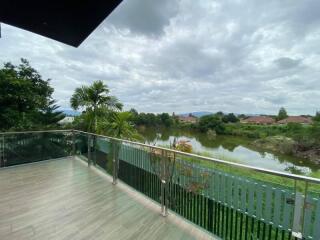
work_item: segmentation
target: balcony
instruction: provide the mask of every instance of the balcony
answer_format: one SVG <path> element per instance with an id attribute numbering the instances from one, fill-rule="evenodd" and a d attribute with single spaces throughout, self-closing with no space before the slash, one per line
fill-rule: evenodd
<path id="1" fill-rule="evenodd" d="M 122 186 L 113 186 L 108 178 L 89 168 L 79 160 L 71 158 L 63 158 L 58 160 L 52 160 L 34 164 L 22 165 L 18 167 L 11 167 L 0 171 L 0 187 L 1 191 L 0 200 L 1 204 L 0 219 L 0 239 L 76 239 L 196 239 L 200 236 L 203 240 L 206 237 L 201 237 L 201 233 L 191 233 L 174 221 L 161 217 L 153 205 L 143 200 Z"/>
<path id="2" fill-rule="evenodd" d="M 210 239 L 214 238 L 229 239 L 320 239 L 320 181 L 317 179 L 266 170 L 177 151 L 73 130 L 75 131 L 57 131 L 14 133 L 1 133 L 0 138 L 0 157 L 0 239 Z"/>

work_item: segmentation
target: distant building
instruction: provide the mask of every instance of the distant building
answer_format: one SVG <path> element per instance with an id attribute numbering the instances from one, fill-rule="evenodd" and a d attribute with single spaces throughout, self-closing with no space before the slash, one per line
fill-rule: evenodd
<path id="1" fill-rule="evenodd" d="M 66 124 L 71 123 L 74 121 L 74 117 L 72 116 L 68 116 L 64 118 L 58 122 L 58 123 L 62 125 Z"/>
<path id="2" fill-rule="evenodd" d="M 263 125 L 274 124 L 275 122 L 275 120 L 273 118 L 265 116 L 252 116 L 254 117 L 250 117 L 246 119 L 242 120 L 242 123 L 255 124 L 259 125 Z"/>
<path id="3" fill-rule="evenodd" d="M 187 115 L 189 116 L 179 116 L 178 119 L 180 122 L 185 123 L 197 123 L 198 120 L 199 119 L 191 114 Z"/>
<path id="4" fill-rule="evenodd" d="M 296 123 L 306 124 L 310 124 L 312 123 L 312 119 L 308 117 L 298 116 L 290 116 L 285 119 L 278 121 L 277 123 L 281 124 Z"/>

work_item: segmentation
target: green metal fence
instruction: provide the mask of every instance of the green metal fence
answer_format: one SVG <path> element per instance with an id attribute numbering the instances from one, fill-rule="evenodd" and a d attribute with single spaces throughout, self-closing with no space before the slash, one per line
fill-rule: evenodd
<path id="1" fill-rule="evenodd" d="M 95 166 L 104 170 L 113 177 L 114 185 L 118 179 L 160 204 L 162 213 L 165 217 L 170 211 L 179 215 L 209 232 L 224 239 L 307 239 L 320 240 L 320 180 L 312 178 L 267 170 L 181 152 L 134 142 L 102 136 L 74 130 L 73 131 L 18 133 L 0 134 L 0 146 L 1 166 L 6 166 L 72 155 L 76 155 L 87 161 L 89 165 Z"/>

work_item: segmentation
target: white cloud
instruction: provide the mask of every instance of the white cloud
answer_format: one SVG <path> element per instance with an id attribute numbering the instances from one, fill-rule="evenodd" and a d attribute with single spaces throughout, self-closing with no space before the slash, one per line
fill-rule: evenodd
<path id="1" fill-rule="evenodd" d="M 250 0 L 234 1 L 229 0 L 205 1 L 182 0 L 176 1 L 135 0 L 123 2 L 119 7 L 80 47 L 76 49 L 13 27 L 3 25 L 0 43 L 0 62 L 10 61 L 17 64 L 21 57 L 27 58 L 36 69 L 46 78 L 50 78 L 55 91 L 54 96 L 62 107 L 69 108 L 69 99 L 74 89 L 83 84 L 89 84 L 95 80 L 103 80 L 109 85 L 112 93 L 120 98 L 127 108 L 134 107 L 140 111 L 161 112 L 181 112 L 202 110 L 253 113 L 276 113 L 279 107 L 285 106 L 291 114 L 312 114 L 319 109 L 320 83 L 319 79 L 320 51 L 318 46 L 320 38 L 320 17 L 317 11 L 320 6 L 319 1 L 313 0 L 299 1 L 279 0 L 261 1 Z"/>

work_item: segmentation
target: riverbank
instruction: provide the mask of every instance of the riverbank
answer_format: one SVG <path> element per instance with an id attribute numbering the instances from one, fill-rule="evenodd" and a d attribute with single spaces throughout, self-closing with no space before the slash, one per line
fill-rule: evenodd
<path id="1" fill-rule="evenodd" d="M 291 138 L 283 136 L 272 136 L 256 140 L 252 142 L 252 146 L 258 147 L 265 150 L 274 152 L 278 152 L 282 154 L 287 154 L 307 160 L 308 160 L 318 165 L 320 165 L 320 148 L 306 149 L 302 146 L 298 142 Z"/>
<path id="2" fill-rule="evenodd" d="M 307 175 L 318 172 L 320 169 L 320 165 L 306 159 L 287 153 L 289 151 L 282 151 L 286 147 L 272 148 L 265 148 L 262 144 L 258 146 L 252 143 L 258 138 L 250 138 L 242 136 L 226 135 L 217 135 L 213 138 L 205 133 L 194 130 L 171 128 L 144 128 L 139 131 L 141 135 L 143 135 L 147 144 L 162 146 L 171 146 L 174 141 L 183 140 L 189 141 L 193 148 L 193 152 L 200 155 L 204 155 L 228 161 L 241 163 L 247 165 L 259 167 L 277 171 L 289 172 L 294 174 Z M 283 149 L 280 151 L 277 149 Z"/>
<path id="3" fill-rule="evenodd" d="M 234 124 L 230 124 L 226 125 L 225 133 L 226 135 L 245 136 L 253 139 L 252 145 L 261 149 L 277 153 L 286 154 L 311 162 L 314 164 L 320 165 L 320 122 L 315 122 L 312 124 L 305 124 L 291 123 L 283 125 L 263 125 L 241 124 L 242 123 Z"/>

